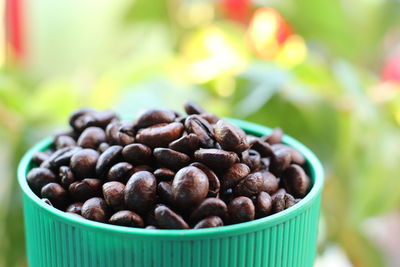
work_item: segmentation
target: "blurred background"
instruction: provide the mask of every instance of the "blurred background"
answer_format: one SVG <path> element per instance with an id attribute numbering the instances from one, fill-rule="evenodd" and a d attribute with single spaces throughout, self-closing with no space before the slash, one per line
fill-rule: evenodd
<path id="1" fill-rule="evenodd" d="M 21 198 L 16 179 L 16 167 L 23 153 L 34 143 L 56 130 L 66 128 L 67 115 L 78 106 L 116 109 L 126 118 L 131 118 L 144 107 L 161 106 L 180 109 L 184 99 L 195 100 L 218 115 L 237 117 L 272 127 L 280 126 L 288 134 L 300 140 L 315 151 L 323 162 L 326 172 L 326 181 L 320 227 L 317 267 L 341 266 L 345 267 L 400 266 L 400 70 L 400 0 L 213 0 L 118 0 L 5 0 L 0 3 L 0 14 L 3 24 L 0 30 L 0 167 L 2 171 L 0 190 L 0 267 L 26 266 Z"/>

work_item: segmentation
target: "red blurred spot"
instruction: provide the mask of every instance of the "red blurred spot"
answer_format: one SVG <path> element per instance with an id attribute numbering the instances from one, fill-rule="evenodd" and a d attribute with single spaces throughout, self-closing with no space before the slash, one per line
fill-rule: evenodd
<path id="1" fill-rule="evenodd" d="M 250 10 L 250 0 L 223 0 L 221 3 L 221 7 L 223 12 L 225 13 L 228 18 L 242 23 L 246 23 L 248 21 Z"/>
<path id="2" fill-rule="evenodd" d="M 392 57 L 391 57 L 385 61 L 382 71 L 382 79 L 385 81 L 391 81 L 400 82 L 400 54 Z"/>
<path id="3" fill-rule="evenodd" d="M 22 60 L 24 52 L 24 39 L 23 18 L 22 14 L 23 8 L 22 0 L 7 0 L 6 5 L 5 13 L 6 27 L 6 35 L 7 41 L 11 48 L 12 49 L 13 57 L 18 60 Z"/>

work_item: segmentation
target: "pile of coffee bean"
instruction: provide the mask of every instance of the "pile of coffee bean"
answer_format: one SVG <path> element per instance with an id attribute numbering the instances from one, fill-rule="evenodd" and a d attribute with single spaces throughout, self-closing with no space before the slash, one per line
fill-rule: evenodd
<path id="1" fill-rule="evenodd" d="M 69 120 L 72 130 L 55 135 L 53 145 L 50 149 L 36 153 L 32 160 L 37 167 L 30 170 L 27 176 L 28 183 L 33 191 L 48 204 L 68 213 L 91 220 L 123 226 L 153 229 L 180 229 L 216 227 L 249 221 L 282 211 L 294 205 L 308 193 L 312 182 L 304 169 L 305 161 L 303 155 L 293 148 L 281 143 L 283 132 L 277 128 L 268 136 L 258 137 L 246 134 L 243 130 L 207 111 L 193 102 L 187 102 L 184 106 L 187 116 L 168 109 L 156 108 L 147 110 L 140 114 L 135 121 L 120 121 L 113 111 L 97 111 L 87 108 L 81 109 L 73 113 Z"/>

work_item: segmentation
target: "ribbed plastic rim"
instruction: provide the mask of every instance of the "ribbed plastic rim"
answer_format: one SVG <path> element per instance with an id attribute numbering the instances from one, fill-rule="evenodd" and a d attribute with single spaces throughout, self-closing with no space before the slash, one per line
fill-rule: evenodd
<path id="1" fill-rule="evenodd" d="M 213 228 L 209 228 L 192 230 L 172 230 L 132 228 L 101 223 L 84 219 L 71 215 L 52 207 L 45 203 L 37 196 L 33 192 L 27 183 L 26 176 L 29 169 L 32 157 L 35 153 L 47 147 L 53 142 L 53 138 L 49 137 L 41 141 L 32 147 L 23 157 L 18 167 L 18 180 L 23 193 L 41 209 L 42 209 L 59 220 L 77 227 L 86 227 L 96 231 L 105 231 L 117 234 L 131 235 L 133 237 L 153 238 L 184 239 L 215 238 L 222 235 L 234 235 L 266 228 L 271 227 L 277 224 L 287 221 L 296 216 L 309 207 L 320 194 L 323 186 L 323 169 L 321 164 L 317 157 L 305 146 L 293 138 L 286 135 L 283 138 L 283 143 L 293 147 L 300 151 L 306 159 L 310 169 L 313 186 L 309 193 L 297 204 L 281 212 L 259 219 L 248 222 L 232 225 Z M 226 119 L 249 133 L 260 135 L 265 135 L 271 132 L 270 128 L 253 123 L 236 119 L 230 119 Z"/>

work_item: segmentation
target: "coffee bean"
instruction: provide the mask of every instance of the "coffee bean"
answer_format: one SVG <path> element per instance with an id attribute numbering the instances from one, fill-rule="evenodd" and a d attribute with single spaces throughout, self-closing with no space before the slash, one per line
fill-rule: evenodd
<path id="1" fill-rule="evenodd" d="M 305 172 L 299 165 L 293 164 L 291 166 L 286 169 L 282 176 L 282 183 L 287 191 L 289 193 L 296 197 L 301 198 L 305 196 L 308 191 L 310 187 L 311 182 L 310 179 Z"/>
<path id="2" fill-rule="evenodd" d="M 158 181 L 162 180 L 163 181 L 170 181 L 174 178 L 175 174 L 175 172 L 167 168 L 159 168 L 155 170 L 153 174 L 157 179 Z"/>
<path id="3" fill-rule="evenodd" d="M 272 145 L 275 144 L 281 143 L 282 141 L 283 133 L 282 129 L 278 128 L 275 128 L 271 134 L 271 135 L 263 137 L 262 138 L 263 141 L 267 142 Z"/>
<path id="4" fill-rule="evenodd" d="M 82 216 L 87 219 L 100 222 L 104 222 L 107 220 L 108 216 L 108 208 L 105 201 L 101 198 L 97 197 L 93 197 L 95 198 L 91 198 L 84 202 L 81 212 Z"/>
<path id="5" fill-rule="evenodd" d="M 184 128 L 182 124 L 177 122 L 167 124 L 163 123 L 164 124 L 158 124 L 145 128 L 139 130 L 136 136 L 137 141 L 146 145 L 152 148 L 159 147 L 167 147 L 169 143 L 177 139 L 182 135 Z"/>
<path id="6" fill-rule="evenodd" d="M 125 206 L 124 201 L 124 193 L 125 185 L 119 182 L 113 181 L 112 182 L 108 182 L 104 184 L 103 183 L 102 190 L 105 202 L 107 203 L 107 205 L 115 210 L 120 210 L 124 209 Z"/>
<path id="7" fill-rule="evenodd" d="M 133 144 L 128 145 L 123 148 L 122 153 L 124 159 L 132 164 L 141 164 L 149 162 L 150 158 L 151 158 L 152 152 L 150 148 L 145 145 L 137 143 L 133 143 Z"/>
<path id="8" fill-rule="evenodd" d="M 43 198 L 47 198 L 53 205 L 57 207 L 61 207 L 65 205 L 67 198 L 67 193 L 63 187 L 57 183 L 49 183 L 42 187 L 41 192 L 41 197 Z"/>
<path id="9" fill-rule="evenodd" d="M 144 128 L 154 125 L 162 123 L 169 123 L 174 122 L 176 115 L 172 110 L 157 108 L 152 108 L 154 109 L 149 109 L 141 113 L 136 121 L 135 126 L 137 129 Z"/>
<path id="10" fill-rule="evenodd" d="M 257 139 L 252 140 L 250 144 L 251 145 L 251 149 L 255 150 L 259 153 L 261 157 L 269 157 L 273 155 L 273 151 L 271 145 L 266 142 L 261 141 L 258 137 Z"/>
<path id="11" fill-rule="evenodd" d="M 81 212 L 83 204 L 82 202 L 78 202 L 74 203 L 68 206 L 65 211 L 68 212 L 75 213 L 81 215 Z"/>
<path id="12" fill-rule="evenodd" d="M 214 126 L 214 132 L 215 140 L 221 145 L 222 149 L 230 151 L 234 151 L 239 153 L 249 148 L 249 144 L 247 143 L 246 136 L 245 132 L 241 129 L 228 122 L 223 120 L 219 120 Z"/>
<path id="13" fill-rule="evenodd" d="M 65 166 L 70 164 L 70 161 L 73 155 L 80 151 L 82 149 L 79 147 L 65 147 L 57 151 L 50 155 L 50 157 L 40 165 L 42 167 L 51 169 L 55 171 L 57 171 L 59 167 L 64 165 Z"/>
<path id="14" fill-rule="evenodd" d="M 78 201 L 84 201 L 88 199 L 94 197 L 99 196 L 101 195 L 101 191 L 102 181 L 98 179 L 88 178 L 73 183 L 69 186 L 68 190 L 72 198 Z"/>
<path id="15" fill-rule="evenodd" d="M 100 144 L 98 148 L 98 152 L 101 154 L 102 153 L 110 147 L 110 145 L 108 143 L 104 142 Z"/>
<path id="16" fill-rule="evenodd" d="M 115 145 L 119 145 L 119 129 L 121 125 L 121 122 L 119 121 L 114 121 L 107 125 L 105 132 L 107 142 L 110 144 Z"/>
<path id="17" fill-rule="evenodd" d="M 260 165 L 259 170 L 268 171 L 269 171 L 270 162 L 270 158 L 261 158 L 260 163 Z"/>
<path id="18" fill-rule="evenodd" d="M 157 162 L 163 166 L 173 169 L 178 169 L 188 164 L 190 160 L 189 156 L 183 153 L 175 151 L 171 149 L 165 148 L 155 148 L 153 152 L 153 155 Z"/>
<path id="19" fill-rule="evenodd" d="M 44 168 L 32 168 L 27 175 L 27 181 L 32 190 L 39 193 L 43 186 L 47 185 L 45 184 L 56 182 L 56 177 L 53 173 L 53 172 L 48 169 Z"/>
<path id="20" fill-rule="evenodd" d="M 133 123 L 129 122 L 126 122 L 114 121 L 108 125 L 106 129 L 106 138 L 108 142 L 114 145 L 119 145 L 124 146 L 133 143 L 135 140 L 135 136 L 136 132 L 135 132 Z"/>
<path id="21" fill-rule="evenodd" d="M 229 203 L 228 207 L 229 219 L 231 223 L 239 223 L 254 220 L 255 214 L 255 208 L 253 203 L 250 198 L 244 196 L 240 196 L 235 198 Z"/>
<path id="22" fill-rule="evenodd" d="M 103 111 L 97 112 L 96 111 L 88 112 L 81 115 L 76 118 L 72 126 L 76 131 L 80 132 L 87 128 L 87 127 L 94 126 L 99 127 L 104 129 L 110 122 L 117 119 L 117 118 L 114 112 L 107 110 Z"/>
<path id="23" fill-rule="evenodd" d="M 216 149 L 202 149 L 195 151 L 194 156 L 194 158 L 199 162 L 203 163 L 212 169 L 216 169 L 217 170 L 222 169 L 226 169 L 230 167 L 235 163 L 239 161 L 237 154 L 233 152 Z"/>
<path id="24" fill-rule="evenodd" d="M 174 150 L 177 151 L 188 154 L 192 154 L 193 152 L 199 148 L 199 143 L 200 141 L 196 134 L 190 133 L 192 134 L 185 135 L 169 144 L 169 148 Z"/>
<path id="25" fill-rule="evenodd" d="M 196 114 L 201 114 L 207 112 L 201 106 L 194 102 L 190 101 L 186 101 L 184 104 L 184 108 L 185 112 L 189 115 Z"/>
<path id="26" fill-rule="evenodd" d="M 74 128 L 75 129 L 79 129 L 83 128 L 82 121 L 83 120 L 77 120 L 81 117 L 85 115 L 90 113 L 95 112 L 94 109 L 90 108 L 83 108 L 79 109 L 70 115 L 69 122 L 70 126 Z"/>
<path id="27" fill-rule="evenodd" d="M 119 162 L 110 168 L 110 169 L 107 176 L 107 180 L 112 181 L 116 181 L 124 183 L 126 183 L 130 177 L 133 173 L 133 166 L 130 164 L 126 162 Z"/>
<path id="28" fill-rule="evenodd" d="M 156 200 L 156 190 L 157 186 L 156 179 L 153 174 L 147 171 L 141 171 L 132 175 L 128 181 L 125 188 L 125 192 L 124 196 L 125 202 L 129 209 L 131 209 L 140 213 L 143 213 L 151 208 L 154 204 Z"/>
<path id="29" fill-rule="evenodd" d="M 267 215 L 271 214 L 272 208 L 272 199 L 270 195 L 266 192 L 263 191 L 258 194 L 255 202 L 256 210 L 257 217 L 261 218 L 262 217 L 269 216 Z"/>
<path id="30" fill-rule="evenodd" d="M 182 209 L 192 208 L 198 204 L 206 197 L 208 192 L 209 186 L 208 178 L 205 173 L 198 168 L 192 166 L 188 166 L 181 169 L 177 172 L 172 183 L 172 193 L 175 205 Z"/>
<path id="31" fill-rule="evenodd" d="M 74 173 L 77 178 L 89 177 L 93 177 L 95 174 L 95 168 L 96 164 L 98 161 L 99 157 L 99 153 L 96 151 L 92 149 L 82 149 L 78 151 L 71 157 L 70 163 L 70 167 Z"/>
<path id="32" fill-rule="evenodd" d="M 282 173 L 284 171 L 289 167 L 292 159 L 291 157 L 291 153 L 290 149 L 282 148 L 278 150 L 275 150 L 273 155 L 271 159 L 271 167 L 270 165 L 271 172 L 278 176 L 280 176 Z"/>
<path id="33" fill-rule="evenodd" d="M 155 210 L 155 216 L 157 223 L 161 228 L 168 229 L 189 229 L 188 225 L 181 216 L 177 214 L 173 211 L 167 207 L 163 205 L 159 205 Z"/>
<path id="34" fill-rule="evenodd" d="M 122 147 L 117 145 L 113 145 L 115 146 L 111 146 L 105 151 L 101 154 L 97 161 L 96 168 L 95 166 L 96 174 L 101 177 L 105 176 L 105 175 L 108 171 L 110 167 L 119 161 L 121 157 Z"/>
<path id="35" fill-rule="evenodd" d="M 234 193 L 239 196 L 247 196 L 249 197 L 257 194 L 263 191 L 271 194 L 275 192 L 278 188 L 278 181 L 274 175 L 268 172 L 256 172 L 250 174 L 241 181 L 234 189 Z"/>
<path id="36" fill-rule="evenodd" d="M 186 118 L 185 123 L 185 127 L 186 131 L 190 134 L 191 133 L 195 134 L 199 139 L 200 144 L 202 147 L 209 148 L 213 147 L 215 142 L 214 139 L 214 133 L 213 129 L 209 123 L 198 115 L 191 115 Z"/>
<path id="37" fill-rule="evenodd" d="M 214 114 L 208 112 L 204 112 L 206 113 L 203 113 L 199 115 L 200 117 L 208 122 L 213 125 L 214 124 L 216 124 L 220 119 L 219 117 Z"/>
<path id="38" fill-rule="evenodd" d="M 55 138 L 54 143 L 55 147 L 57 150 L 65 147 L 71 147 L 76 146 L 76 141 L 70 136 L 64 135 L 60 135 Z"/>
<path id="39" fill-rule="evenodd" d="M 256 151 L 252 149 L 245 151 L 242 154 L 242 162 L 248 166 L 249 166 L 252 171 L 254 171 L 258 170 L 261 166 L 261 158 L 260 154 Z"/>
<path id="40" fill-rule="evenodd" d="M 270 147 L 274 150 L 272 151 L 277 151 L 281 149 L 286 149 L 290 152 L 292 164 L 293 163 L 300 165 L 304 165 L 305 163 L 305 159 L 303 155 L 298 151 L 294 148 L 291 147 L 284 144 L 275 144 Z"/>
<path id="41" fill-rule="evenodd" d="M 32 162 L 36 165 L 38 165 L 42 164 L 42 162 L 46 161 L 50 156 L 50 154 L 46 152 L 39 151 L 34 154 L 32 158 Z"/>
<path id="42" fill-rule="evenodd" d="M 221 186 L 224 190 L 229 188 L 233 188 L 235 186 L 250 173 L 250 169 L 247 165 L 240 163 L 236 163 L 226 170 L 221 177 Z"/>
<path id="43" fill-rule="evenodd" d="M 75 177 L 71 169 L 67 166 L 61 166 L 59 169 L 59 175 L 61 183 L 61 184 L 64 188 L 68 189 L 70 185 L 74 182 L 75 182 Z"/>
<path id="44" fill-rule="evenodd" d="M 213 216 L 217 216 L 224 219 L 227 217 L 227 207 L 224 201 L 221 200 L 217 198 L 207 198 L 191 213 L 190 218 L 191 221 L 194 222 L 198 221 L 206 217 Z"/>
<path id="45" fill-rule="evenodd" d="M 101 143 L 106 141 L 106 137 L 105 133 L 103 129 L 98 127 L 88 127 L 83 131 L 78 139 L 78 142 L 77 142 L 79 146 L 85 148 L 89 148 L 97 150 L 99 146 Z"/>
<path id="46" fill-rule="evenodd" d="M 274 194 L 272 197 L 272 209 L 274 213 L 280 212 L 294 205 L 295 203 L 295 199 L 290 194 L 284 193 L 280 193 L 278 194 Z"/>
<path id="47" fill-rule="evenodd" d="M 204 172 L 208 178 L 209 184 L 209 190 L 207 196 L 209 197 L 213 197 L 217 196 L 220 190 L 221 184 L 220 186 L 220 181 L 215 173 L 209 168 L 205 165 L 199 162 L 195 162 L 191 164 L 190 165 L 198 168 Z"/>
<path id="48" fill-rule="evenodd" d="M 131 227 L 142 228 L 144 227 L 144 223 L 143 220 L 140 215 L 139 215 L 134 212 L 127 210 L 117 211 L 114 215 L 113 214 L 109 220 L 109 223 L 116 225 L 125 226 Z"/>
<path id="49" fill-rule="evenodd" d="M 173 202 L 173 198 L 172 194 L 171 183 L 163 181 L 159 183 L 157 187 L 157 193 L 161 200 L 166 203 L 168 204 L 172 204 Z"/>
<path id="50" fill-rule="evenodd" d="M 205 218 L 197 223 L 193 228 L 193 229 L 210 228 L 215 227 L 219 227 L 224 225 L 222 219 L 216 216 L 211 216 L 206 218 Z"/>

